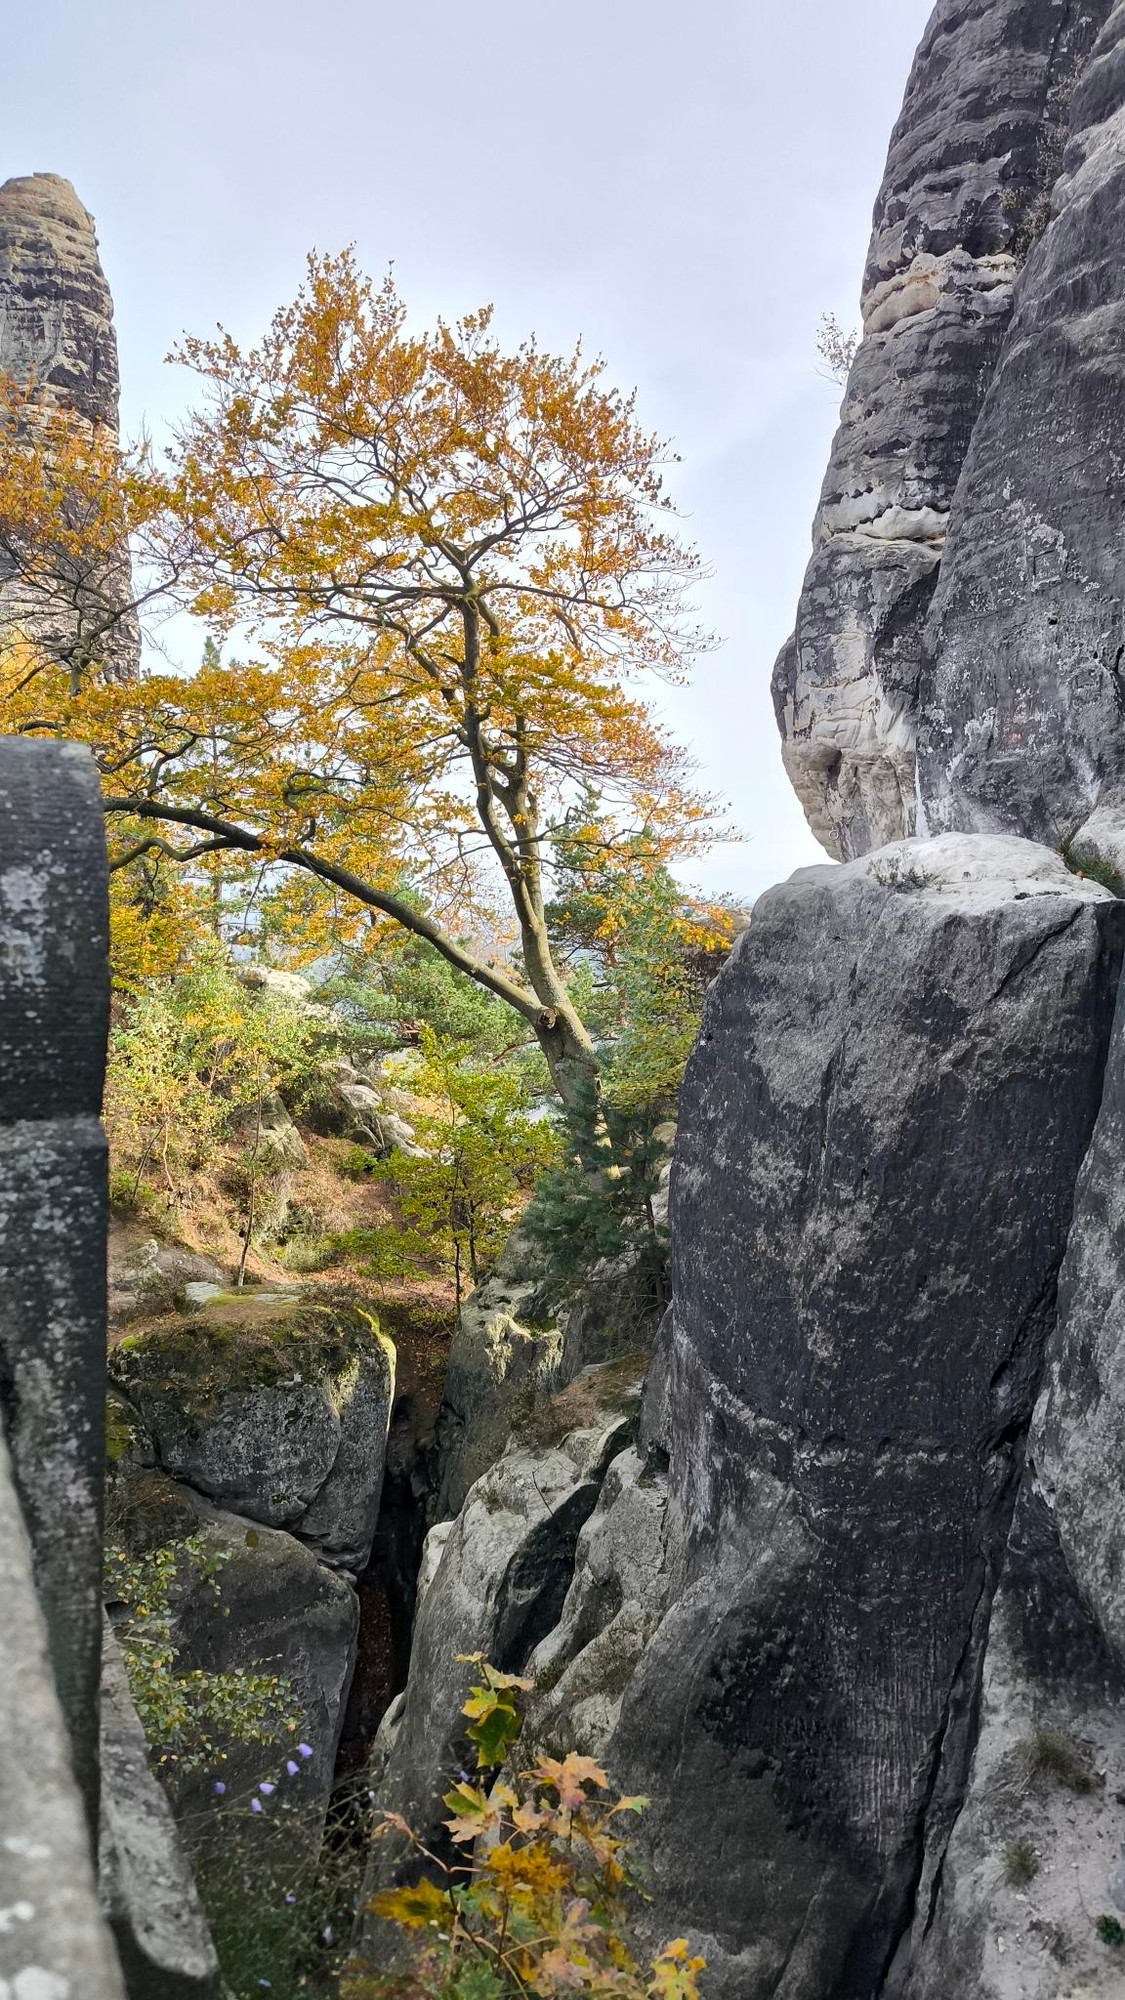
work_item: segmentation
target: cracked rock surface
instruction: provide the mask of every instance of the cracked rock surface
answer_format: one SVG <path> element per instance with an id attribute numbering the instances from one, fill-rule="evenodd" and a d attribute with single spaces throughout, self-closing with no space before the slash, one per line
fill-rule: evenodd
<path id="1" fill-rule="evenodd" d="M 1046 220 L 1051 189 L 1059 172 L 1073 86 L 1109 10 L 1109 0 L 938 0 L 915 59 L 876 206 L 861 303 L 863 336 L 853 363 L 814 527 L 814 547 L 793 633 L 774 670 L 774 696 L 786 767 L 813 831 L 831 853 L 846 859 L 916 831 L 916 748 L 924 709 L 929 714 L 930 611 L 940 573 L 946 618 L 962 603 L 967 633 L 952 668 L 970 697 L 951 701 L 958 718 L 970 715 L 979 656 L 968 628 L 974 579 L 1021 623 L 1005 576 L 1023 544 L 994 545 L 982 521 L 984 460 L 997 490 L 1014 461 L 1042 463 L 1039 499 L 1083 483 L 1065 446 L 1037 455 L 1037 433 L 1074 434 L 1073 408 L 1092 406 L 1080 383 L 1053 420 L 1047 409 L 1063 376 L 1059 347 L 1016 407 L 995 399 L 982 429 L 981 406 L 1003 356 L 1022 267 Z M 930 829 L 979 824 L 1046 838 L 1045 825 L 954 815 L 929 819 Z M 1072 294 L 1050 286 L 1059 341 L 1066 341 Z M 954 547 L 965 566 L 964 590 L 951 598 L 944 581 Z M 1118 235 L 1103 221 L 1095 260 L 1114 261 Z M 939 684 L 934 699 L 937 729 L 956 720 Z M 966 485 L 965 460 L 971 445 L 975 470 Z"/>
<path id="2" fill-rule="evenodd" d="M 1123 906 L 1032 842 L 957 835 L 899 844 L 841 868 L 806 869 L 759 901 L 752 925 L 712 988 L 684 1087 L 672 1193 L 674 1315 L 668 1400 L 670 1606 L 627 1691 L 609 1756 L 617 1779 L 654 1797 L 641 1830 L 655 1874 L 654 1932 L 689 1931 L 708 1959 L 710 1993 L 739 2000 L 872 2000 L 908 1939 L 927 1865 L 963 1788 L 986 1635 L 1050 1331 L 1076 1176 L 1097 1114 L 1125 929 Z"/>

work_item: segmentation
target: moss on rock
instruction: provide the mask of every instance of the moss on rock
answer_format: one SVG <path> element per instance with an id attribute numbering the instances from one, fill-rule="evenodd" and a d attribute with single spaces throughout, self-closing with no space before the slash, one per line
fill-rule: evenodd
<path id="1" fill-rule="evenodd" d="M 183 1411 L 205 1419 L 214 1414 L 220 1399 L 232 1391 L 280 1385 L 297 1379 L 321 1385 L 343 1373 L 381 1340 L 377 1317 L 348 1294 L 295 1295 L 221 1292 L 190 1314 L 161 1319 L 125 1337 L 110 1355 L 110 1376 L 126 1396 L 147 1390 L 173 1391 Z"/>

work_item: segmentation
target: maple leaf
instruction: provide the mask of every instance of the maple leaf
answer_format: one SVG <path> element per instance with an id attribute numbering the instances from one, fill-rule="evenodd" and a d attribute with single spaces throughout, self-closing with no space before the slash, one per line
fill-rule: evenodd
<path id="1" fill-rule="evenodd" d="M 575 1812 L 586 1802 L 585 1785 L 590 1784 L 605 1788 L 609 1780 L 603 1769 L 591 1758 L 572 1753 L 560 1761 L 546 1756 L 538 1760 L 533 1774 L 540 1782 L 550 1784 L 557 1791 L 561 1810 Z"/>
<path id="2" fill-rule="evenodd" d="M 580 1959 L 560 1944 L 545 1952 L 539 1960 L 532 1982 L 534 1992 L 544 1995 L 583 1989 L 587 1984 L 588 1961 L 584 1955 Z"/>
<path id="3" fill-rule="evenodd" d="M 410 1930 L 439 1925 L 447 1925 L 453 1920 L 454 1913 L 449 1896 L 427 1877 L 422 1877 L 416 1884 L 381 1891 L 372 1898 L 368 1908 L 376 1915 Z"/>
<path id="4" fill-rule="evenodd" d="M 705 1968 L 705 1960 L 698 1956 L 689 1956 L 690 1949 L 687 1940 L 679 1938 L 668 1942 L 653 1963 L 653 1976 L 648 1989 L 653 2000 L 698 2000 L 698 1976 Z"/>

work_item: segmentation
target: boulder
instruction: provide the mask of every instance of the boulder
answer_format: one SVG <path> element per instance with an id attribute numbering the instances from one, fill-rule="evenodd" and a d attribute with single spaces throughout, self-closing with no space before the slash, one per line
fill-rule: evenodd
<path id="1" fill-rule="evenodd" d="M 462 1304 L 447 1361 L 444 1393 L 435 1431 L 439 1462 L 437 1504 L 439 1515 L 457 1515 L 471 1486 L 503 1451 L 516 1418 L 555 1383 L 562 1351 L 562 1337 L 557 1325 L 538 1323 L 538 1298 L 543 1276 L 535 1246 L 518 1229 L 509 1237 L 493 1272 Z"/>
<path id="2" fill-rule="evenodd" d="M 313 1756 L 299 1760 L 299 1829 L 294 1822 L 294 1836 L 316 1852 L 331 1789 L 344 1708 L 355 1657 L 359 1605 L 350 1580 L 327 1567 L 295 1537 L 211 1506 L 185 1488 L 182 1497 L 194 1516 L 192 1532 L 223 1562 L 211 1581 L 203 1575 L 177 1597 L 174 1626 L 178 1668 L 222 1673 L 238 1670 L 277 1675 L 283 1684 L 278 1696 L 296 1716 L 291 1736 L 277 1750 L 231 1741 L 222 1767 L 228 1801 L 243 1805 L 263 1779 L 281 1784 L 290 1744 L 307 1743 Z M 194 1817 L 214 1806 L 213 1771 L 177 1781 L 177 1809 L 194 1846 L 205 1846 L 208 1829 Z"/>
<path id="3" fill-rule="evenodd" d="M 352 1577 L 329 1566 L 295 1536 L 216 1506 L 192 1487 L 177 1483 L 146 1459 L 146 1435 L 137 1426 L 121 1451 L 111 1452 L 107 1513 L 107 1544 L 132 1558 L 167 1550 L 176 1561 L 169 1597 L 176 1672 L 249 1673 L 277 1680 L 278 1740 L 270 1745 L 247 1740 L 217 1712 L 206 1728 L 212 1745 L 201 1768 L 189 1733 L 187 1761 L 161 1759 L 160 1772 L 196 1868 L 208 1876 L 208 1908 L 215 1874 L 238 1849 L 240 1831 L 263 1832 L 247 1809 L 262 1780 L 278 1786 L 277 1801 L 271 1797 L 271 1825 L 282 1812 L 294 1842 L 293 1865 L 309 1863 L 319 1849 L 356 1650 L 360 1608 Z M 271 1870 L 285 1864 L 285 1841 L 278 1836 L 271 1844 Z M 115 1620 L 128 1615 L 111 1599 L 109 1609 Z M 285 1770 L 287 1759 L 297 1764 L 295 1776 Z M 295 1751 L 302 1742 L 312 1755 Z"/>
<path id="4" fill-rule="evenodd" d="M 303 975 L 264 965 L 246 965 L 239 970 L 239 980 L 247 989 L 285 1003 L 303 1011 L 311 1005 L 312 982 Z"/>
<path id="5" fill-rule="evenodd" d="M 334 1564 L 358 1568 L 367 1560 L 377 1518 L 394 1384 L 394 1347 L 351 1295 L 226 1293 L 217 1295 L 179 1321 L 162 1322 L 124 1338 L 110 1360 L 113 1384 L 149 1433 L 159 1467 L 215 1502 L 266 1525 L 289 1527 Z"/>
<path id="6" fill-rule="evenodd" d="M 165 1793 L 150 1769 L 145 1739 L 133 1703 L 125 1670 L 111 1630 L 106 1626 L 101 1688 L 101 1737 L 102 1811 L 99 1876 L 100 1899 L 112 1929 L 131 2000 L 222 2000 L 217 1959 L 190 1867 Z"/>
<path id="7" fill-rule="evenodd" d="M 297 1171 L 308 1164 L 307 1148 L 296 1125 L 278 1092 L 269 1092 L 263 1099 L 260 1114 L 257 1102 L 236 1106 L 227 1119 L 227 1130 L 249 1151 L 255 1151 L 258 1163 L 265 1172 Z"/>
<path id="8" fill-rule="evenodd" d="M 163 1242 L 132 1224 L 111 1219 L 108 1242 L 108 1309 L 111 1330 L 169 1312 L 186 1299 L 191 1284 L 210 1284 L 221 1291 L 229 1277 L 213 1259 L 175 1243 Z"/>
<path id="9" fill-rule="evenodd" d="M 1072 79 L 1108 9 L 1109 0 L 938 0 L 917 53 L 890 146 L 862 286 L 863 335 L 851 369 L 820 501 L 794 634 L 774 669 L 774 699 L 787 770 L 814 833 L 833 855 L 852 857 L 914 832 L 915 764 L 927 619 L 946 544 L 965 455 L 1007 333 L 1017 279 L 1057 175 Z M 1023 457 L 1035 429 L 1009 413 L 1010 456 Z M 983 548 L 979 518 L 965 536 L 976 535 L 980 577 L 997 564 L 997 549 Z"/>
<path id="10" fill-rule="evenodd" d="M 323 1136 L 343 1137 L 367 1147 L 381 1157 L 397 1150 L 409 1157 L 425 1157 L 424 1148 L 418 1145 L 413 1127 L 388 1100 L 381 1085 L 362 1074 L 345 1058 L 334 1058 L 322 1064 L 318 1084 L 302 1111 L 309 1128 Z M 401 1103 L 404 1093 L 394 1092 Z"/>
<path id="11" fill-rule="evenodd" d="M 1073 878 L 1051 850 L 1013 839 L 953 836 L 898 844 L 843 867 L 805 870 L 766 896 L 711 990 L 683 1089 L 672 1188 L 674 1306 L 664 1413 L 669 1435 L 669 1607 L 629 1686 L 609 1754 L 616 1778 L 654 1798 L 641 1830 L 654 1871 L 653 1931 L 688 1931 L 706 1953 L 715 2000 L 876 1995 L 914 1911 L 928 1839 L 966 1765 L 989 1605 L 1006 1542 L 1070 1218 L 1075 1179 L 1097 1112 L 1125 930 L 1123 908 L 1098 885 Z"/>

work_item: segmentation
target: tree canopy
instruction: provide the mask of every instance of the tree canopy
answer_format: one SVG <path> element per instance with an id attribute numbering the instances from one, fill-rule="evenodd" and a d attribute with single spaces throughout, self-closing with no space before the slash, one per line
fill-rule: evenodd
<path id="1" fill-rule="evenodd" d="M 655 868 L 703 837 L 710 806 L 691 790 L 686 760 L 642 699 L 646 676 L 682 677 L 702 643 L 687 598 L 700 562 L 681 540 L 663 482 L 668 449 L 638 425 L 633 400 L 607 385 L 601 362 L 544 354 L 532 340 L 505 354 L 486 310 L 415 333 L 391 279 L 375 287 L 347 254 L 310 258 L 306 283 L 257 345 L 244 349 L 227 334 L 186 341 L 177 357 L 199 377 L 200 396 L 163 469 L 132 459 L 115 472 L 105 453 L 37 450 L 34 429 L 0 417 L 5 448 L 0 514 L 25 514 L 30 548 L 61 478 L 72 496 L 56 516 L 92 514 L 104 547 L 132 524 L 144 537 L 143 596 L 169 587 L 221 640 L 191 678 L 169 671 L 121 685 L 100 672 L 96 629 L 67 658 L 29 627 L 0 666 L 6 727 L 81 736 L 93 745 L 104 775 L 117 871 L 147 867 L 150 901 L 177 867 L 196 880 L 234 859 L 306 883 L 285 893 L 295 934 L 351 927 L 375 912 L 405 927 L 518 1012 L 536 1033 L 563 1099 L 574 1102 L 595 1066 L 593 1046 L 553 952 L 546 913 L 555 848 L 575 836 L 571 807 L 578 793 L 598 801 L 581 837 L 602 855 L 626 848 Z"/>

